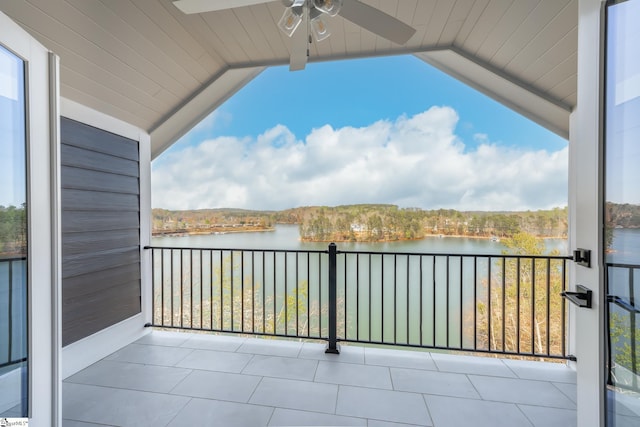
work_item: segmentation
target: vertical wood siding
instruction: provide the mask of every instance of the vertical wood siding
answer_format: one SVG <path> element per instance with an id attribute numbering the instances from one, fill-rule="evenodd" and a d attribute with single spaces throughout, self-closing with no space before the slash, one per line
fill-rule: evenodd
<path id="1" fill-rule="evenodd" d="M 138 142 L 62 117 L 61 124 L 62 237 L 62 345 L 68 345 L 141 312 L 140 291 L 140 254 L 139 161 Z"/>

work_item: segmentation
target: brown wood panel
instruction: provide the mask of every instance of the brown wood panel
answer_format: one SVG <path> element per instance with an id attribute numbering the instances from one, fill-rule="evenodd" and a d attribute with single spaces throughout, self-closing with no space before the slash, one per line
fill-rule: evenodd
<path id="1" fill-rule="evenodd" d="M 83 254 L 63 257 L 62 266 L 62 273 L 63 279 L 92 272 L 98 273 L 103 270 L 111 268 L 140 262 L 140 257 L 139 246 L 135 246 L 130 248 L 121 248 L 98 252 L 90 252 Z"/>
<path id="2" fill-rule="evenodd" d="M 127 247 L 137 246 L 139 243 L 139 238 L 137 234 L 131 232 L 131 230 L 116 230 L 112 231 L 94 231 L 71 233 L 66 233 L 62 235 L 63 256 L 68 256 Z"/>
<path id="3" fill-rule="evenodd" d="M 139 161 L 138 143 L 127 138 L 102 130 L 97 129 L 86 124 L 62 117 L 61 120 L 61 140 L 62 144 L 69 145 L 130 160 L 137 162 Z"/>
<path id="4" fill-rule="evenodd" d="M 139 313 L 141 309 L 140 295 L 141 291 L 140 244 L 138 143 L 116 135 L 67 119 L 61 119 L 61 151 L 62 248 L 62 340 L 64 345 L 74 342 Z"/>
<path id="5" fill-rule="evenodd" d="M 139 177 L 138 162 L 113 156 L 106 154 L 94 152 L 73 146 L 61 144 L 61 164 L 64 166 L 80 167 L 88 169 L 134 177 Z"/>
<path id="6" fill-rule="evenodd" d="M 87 211 L 126 211 L 139 212 L 139 202 L 138 195 L 134 194 L 128 194 L 90 191 L 85 190 L 65 189 L 62 193 L 62 204 L 66 210 Z"/>
<path id="7" fill-rule="evenodd" d="M 77 232 L 103 231 L 114 230 L 139 229 L 139 212 L 93 212 L 71 211 L 63 210 L 62 217 L 62 233 Z"/>
<path id="8" fill-rule="evenodd" d="M 62 187 L 66 189 L 76 189 L 106 192 L 132 194 L 139 194 L 139 183 L 138 178 L 129 176 L 119 175 L 86 169 L 67 166 L 61 167 L 61 180 Z"/>

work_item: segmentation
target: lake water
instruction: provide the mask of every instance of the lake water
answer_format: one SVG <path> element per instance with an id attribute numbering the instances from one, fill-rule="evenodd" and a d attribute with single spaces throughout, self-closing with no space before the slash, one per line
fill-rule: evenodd
<path id="1" fill-rule="evenodd" d="M 300 242 L 298 225 L 276 225 L 275 230 L 267 232 L 234 233 L 211 235 L 196 235 L 173 237 L 164 236 L 152 238 L 152 245 L 157 246 L 189 247 L 196 248 L 273 249 L 304 250 L 325 250 L 329 243 L 321 242 Z M 501 243 L 486 239 L 451 237 L 441 237 L 434 236 L 418 240 L 387 242 L 337 242 L 338 249 L 352 251 L 369 251 L 392 252 L 470 254 L 499 254 L 507 248 Z M 554 249 L 558 249 L 561 255 L 568 254 L 567 239 L 545 239 L 546 248 L 548 252 Z"/>

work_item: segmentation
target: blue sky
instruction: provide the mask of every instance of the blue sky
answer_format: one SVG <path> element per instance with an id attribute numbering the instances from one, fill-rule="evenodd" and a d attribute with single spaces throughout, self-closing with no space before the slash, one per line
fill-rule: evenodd
<path id="1" fill-rule="evenodd" d="M 153 162 L 153 207 L 180 208 L 232 207 L 262 209 L 281 209 L 294 206 L 357 203 L 393 203 L 408 207 L 498 210 L 540 209 L 566 205 L 566 141 L 507 108 L 412 56 L 402 56 L 309 64 L 304 71 L 290 72 L 286 66 L 269 68 L 232 97 L 192 131 Z M 549 184 L 558 190 L 550 192 Z"/>
<path id="2" fill-rule="evenodd" d="M 21 206 L 26 200 L 26 175 L 24 113 L 24 82 L 22 61 L 21 61 L 0 45 L 0 181 L 2 185 L 0 192 L 0 206 Z"/>

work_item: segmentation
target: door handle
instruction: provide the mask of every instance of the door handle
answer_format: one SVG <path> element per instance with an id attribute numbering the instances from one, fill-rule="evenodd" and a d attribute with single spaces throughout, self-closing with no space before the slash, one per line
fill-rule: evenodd
<path id="1" fill-rule="evenodd" d="M 561 296 L 579 307 L 590 308 L 592 307 L 592 291 L 584 286 L 578 284 L 576 287 L 576 291 L 565 291 L 561 292 Z"/>
<path id="2" fill-rule="evenodd" d="M 607 301 L 611 303 L 615 304 L 622 308 L 631 313 L 636 313 L 636 314 L 640 313 L 640 309 L 635 307 L 635 306 L 628 301 L 616 295 L 608 295 L 607 297 Z"/>

